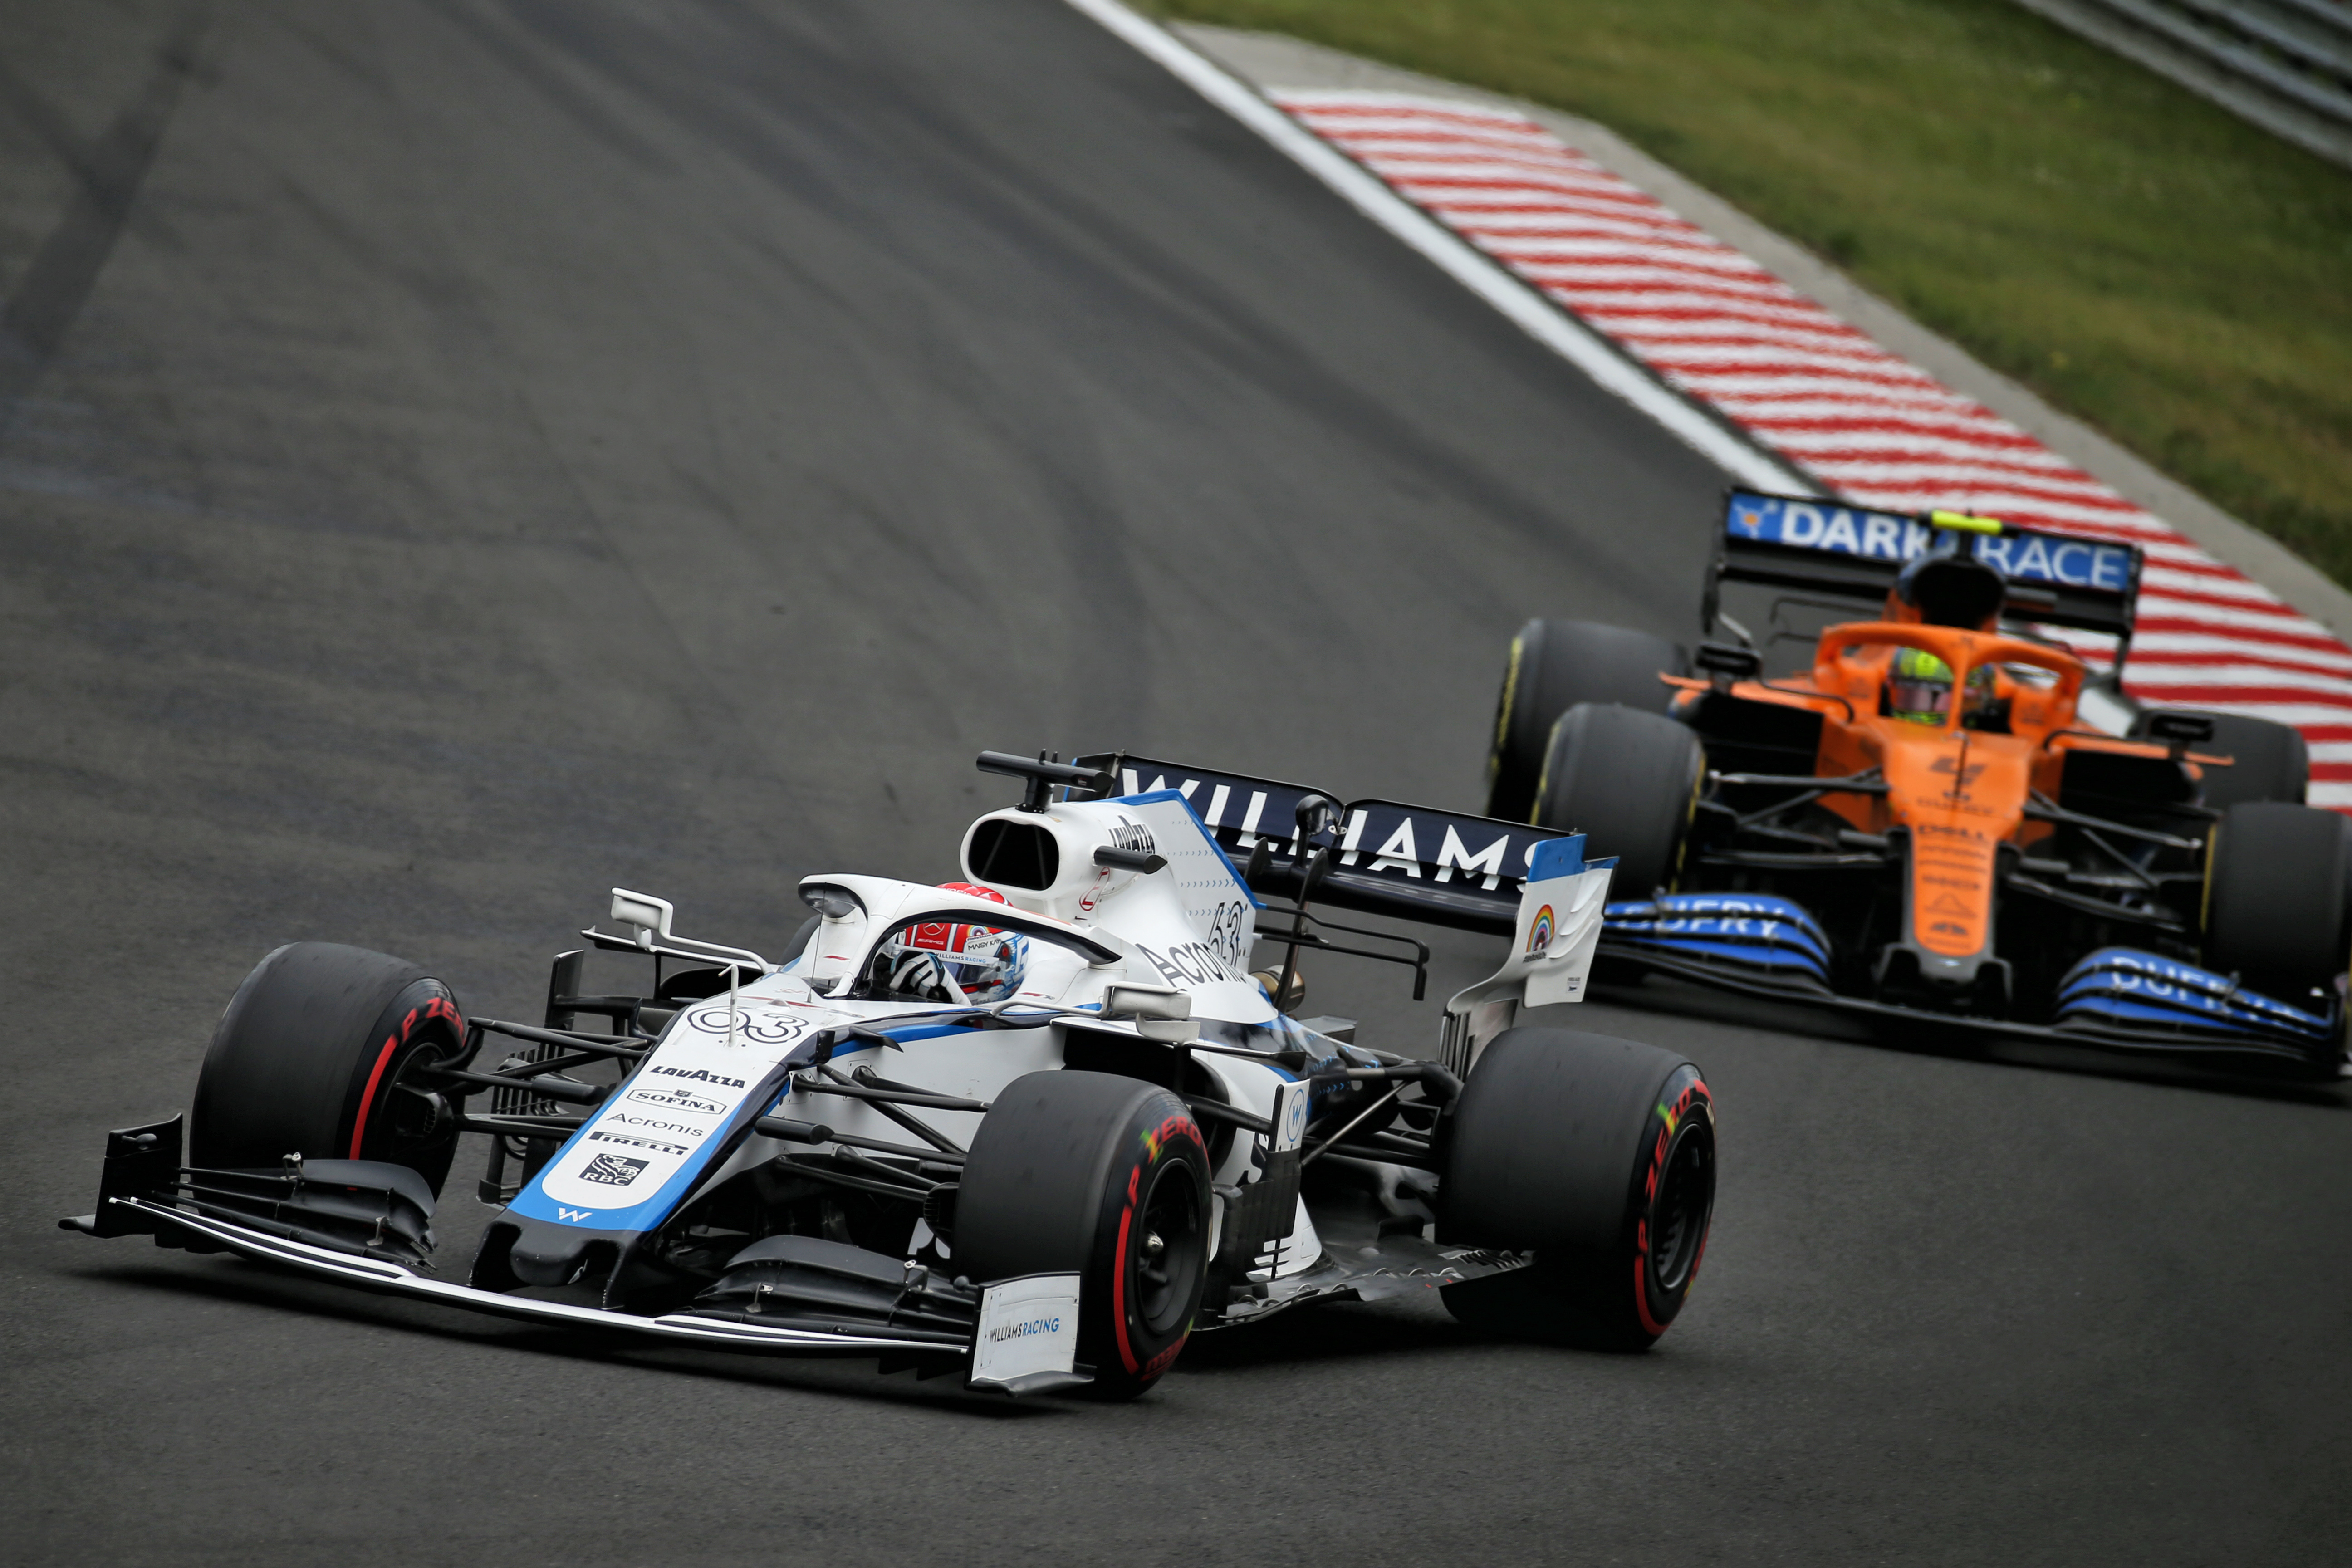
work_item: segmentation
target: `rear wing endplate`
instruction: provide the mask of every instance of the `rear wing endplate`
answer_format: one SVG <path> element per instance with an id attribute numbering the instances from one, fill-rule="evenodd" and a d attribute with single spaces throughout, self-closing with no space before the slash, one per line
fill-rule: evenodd
<path id="1" fill-rule="evenodd" d="M 1320 905 L 1470 931 L 1509 936 L 1517 929 L 1521 886 L 1539 844 L 1566 837 L 1553 830 L 1371 798 L 1342 807 L 1340 838 L 1333 868 L 1316 887 L 1314 901 Z M 1076 758 L 1074 764 L 1110 773 L 1114 797 L 1171 789 L 1182 796 L 1255 892 L 1296 897 L 1308 859 L 1296 831 L 1296 807 L 1308 795 L 1340 797 L 1300 785 L 1114 752 Z"/>
<path id="2" fill-rule="evenodd" d="M 2129 640 L 2143 562 L 2139 546 L 2017 527 L 1993 519 L 1943 512 L 1912 515 L 1875 510 L 1822 499 L 1781 496 L 1735 489 L 1727 491 L 1704 605 L 1705 630 L 1712 631 L 1722 583 L 1744 583 L 1800 589 L 1876 606 L 1884 600 L 1904 564 L 1923 554 L 1965 552 L 2000 572 L 2008 584 L 2004 617 L 2099 633 Z"/>

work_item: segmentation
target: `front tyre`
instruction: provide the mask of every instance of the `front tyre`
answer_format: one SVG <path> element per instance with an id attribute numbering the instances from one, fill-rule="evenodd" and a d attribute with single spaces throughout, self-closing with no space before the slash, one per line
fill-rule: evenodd
<path id="1" fill-rule="evenodd" d="M 1524 1027 L 1506 1031 L 1482 1052 L 1456 1107 L 1442 1193 L 1441 1233 L 1446 1240 L 1535 1255 L 1527 1269 L 1444 1288 L 1441 1298 L 1460 1321 L 1494 1331 L 1617 1351 L 1643 1350 L 1663 1335 L 1685 1303 L 1705 1251 L 1715 1198 L 1717 1146 L 1711 1098 L 1698 1068 L 1674 1053 L 1630 1041 L 1557 1028 Z"/>
<path id="2" fill-rule="evenodd" d="M 1202 1131 L 1182 1101 L 1165 1089 L 1114 1075 L 1065 1070 L 1026 1074 L 997 1095 L 973 1139 L 957 1194 L 953 1248 L 956 1271 L 982 1283 L 1042 1273 L 1077 1273 L 1081 1279 L 1077 1358 L 1094 1368 L 1094 1394 L 1131 1399 L 1151 1386 L 1171 1366 L 1190 1333 L 1207 1276 L 1210 1168 Z"/>
<path id="3" fill-rule="evenodd" d="M 1560 619 L 1537 619 L 1528 621 L 1512 640 L 1500 689 L 1486 767 L 1488 793 L 1484 815 L 1513 822 L 1530 822 L 1549 739 L 1559 716 L 1580 702 L 1616 704 L 1663 715 L 1674 692 L 1659 677 L 1687 674 L 1687 656 L 1679 645 L 1652 634 L 1594 623 Z"/>
<path id="4" fill-rule="evenodd" d="M 466 1031 L 455 997 L 445 984 L 405 960 L 340 944 L 298 942 L 265 956 L 242 984 L 220 1020 L 201 1067 L 194 1099 L 188 1157 L 192 1165 L 217 1169 L 274 1167 L 286 1157 L 382 1161 L 414 1169 L 438 1194 L 455 1153 L 457 1133 L 455 1108 L 419 1069 L 457 1055 Z"/>
<path id="5" fill-rule="evenodd" d="M 1619 864 L 1611 884 L 1629 898 L 1644 898 L 1675 885 L 1706 768 L 1705 748 L 1693 730 L 1671 718 L 1622 706 L 1589 704 L 1574 706 L 1559 718 L 1549 737 L 1531 820 L 1539 826 L 1562 833 L 1584 832 L 1587 858 L 1617 857 Z"/>
<path id="6" fill-rule="evenodd" d="M 2347 824 L 2343 815 L 2320 808 L 2290 803 L 2242 802 L 2228 807 L 2213 832 L 2205 900 L 2205 955 L 2208 968 L 2242 977 L 2250 988 L 2300 1006 L 2325 1006 L 2324 997 L 2347 965 L 2347 903 L 2352 903 L 2352 887 L 2347 887 Z"/>

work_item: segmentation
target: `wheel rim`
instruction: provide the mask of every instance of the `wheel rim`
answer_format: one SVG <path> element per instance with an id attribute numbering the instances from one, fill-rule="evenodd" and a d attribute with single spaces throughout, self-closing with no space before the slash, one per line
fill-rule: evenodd
<path id="1" fill-rule="evenodd" d="M 1714 1184 L 1712 1146 L 1702 1120 L 1687 1121 L 1669 1150 L 1649 1221 L 1651 1269 L 1658 1285 L 1665 1293 L 1678 1291 L 1688 1282 L 1702 1248 L 1711 1210 Z"/>
<path id="2" fill-rule="evenodd" d="M 444 1031 L 420 1031 L 389 1067 L 382 1091 L 369 1105 L 359 1157 L 419 1167 L 432 1162 L 457 1139 L 457 1109 L 426 1069 L 458 1055 L 458 1044 Z"/>
<path id="3" fill-rule="evenodd" d="M 1190 1167 L 1180 1161 L 1170 1161 L 1154 1173 L 1129 1256 L 1130 1296 L 1138 1320 L 1149 1334 L 1164 1335 L 1180 1327 L 1189 1312 L 1203 1267 L 1201 1195 Z"/>

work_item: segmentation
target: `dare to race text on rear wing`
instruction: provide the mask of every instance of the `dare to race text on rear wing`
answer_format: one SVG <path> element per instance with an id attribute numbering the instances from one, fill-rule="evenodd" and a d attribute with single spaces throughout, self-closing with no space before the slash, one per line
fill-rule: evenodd
<path id="1" fill-rule="evenodd" d="M 2005 616 L 2099 633 L 2129 640 L 2143 562 L 2138 546 L 2021 528 L 1994 520 L 1945 512 L 1913 515 L 1885 512 L 1817 498 L 1799 498 L 1729 489 L 1702 613 L 1711 631 L 1723 582 L 1796 588 L 1874 605 L 1883 600 L 1904 564 L 1920 555 L 1965 552 L 2000 573 L 2008 584 Z"/>
<path id="2" fill-rule="evenodd" d="M 1342 807 L 1339 843 L 1332 869 L 1314 891 L 1317 904 L 1507 936 L 1517 929 L 1520 888 L 1539 843 L 1564 837 L 1556 831 L 1381 800 L 1364 800 Z M 1297 784 L 1217 772 L 1123 753 L 1102 753 L 1075 759 L 1075 764 L 1111 773 L 1115 796 L 1173 790 L 1181 795 L 1238 868 L 1245 870 L 1264 846 L 1263 871 L 1250 881 L 1255 890 L 1286 896 L 1297 894 L 1305 858 L 1295 824 L 1297 804 L 1309 794 L 1338 797 Z"/>

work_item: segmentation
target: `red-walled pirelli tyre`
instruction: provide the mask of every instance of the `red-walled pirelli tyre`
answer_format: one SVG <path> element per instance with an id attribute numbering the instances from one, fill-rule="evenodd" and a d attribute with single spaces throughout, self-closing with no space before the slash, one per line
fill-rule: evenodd
<path id="1" fill-rule="evenodd" d="M 437 1194 L 454 1156 L 457 1132 L 450 1102 L 415 1069 L 457 1054 L 466 1029 L 448 987 L 404 960 L 340 944 L 298 942 L 268 953 L 241 984 L 220 1020 L 201 1066 L 193 1105 L 188 1159 L 193 1165 L 226 1169 L 276 1167 L 289 1152 L 313 1159 L 362 1159 L 403 1164 L 423 1175 Z"/>
<path id="2" fill-rule="evenodd" d="M 1026 1074 L 996 1095 L 973 1140 L 957 1195 L 953 1251 L 956 1271 L 982 1283 L 1034 1274 L 1076 1272 L 1081 1276 L 1078 1360 L 1093 1367 L 1095 1394 L 1114 1398 L 1134 1397 L 1151 1386 L 1172 1364 L 1189 1335 L 1206 1277 L 1210 1169 L 1201 1129 L 1181 1099 L 1158 1086 L 1106 1074 L 1065 1070 Z"/>
<path id="3" fill-rule="evenodd" d="M 1443 1299 L 1458 1320 L 1493 1331 L 1614 1350 L 1643 1350 L 1663 1334 L 1685 1304 L 1705 1250 L 1715 1195 L 1717 1156 L 1712 1100 L 1697 1068 L 1674 1053 L 1635 1042 L 1556 1028 L 1521 1027 L 1502 1034 L 1479 1056 L 1455 1110 L 1442 1192 L 1441 1233 L 1446 1240 L 1535 1255 L 1527 1269 L 1444 1289 Z"/>

